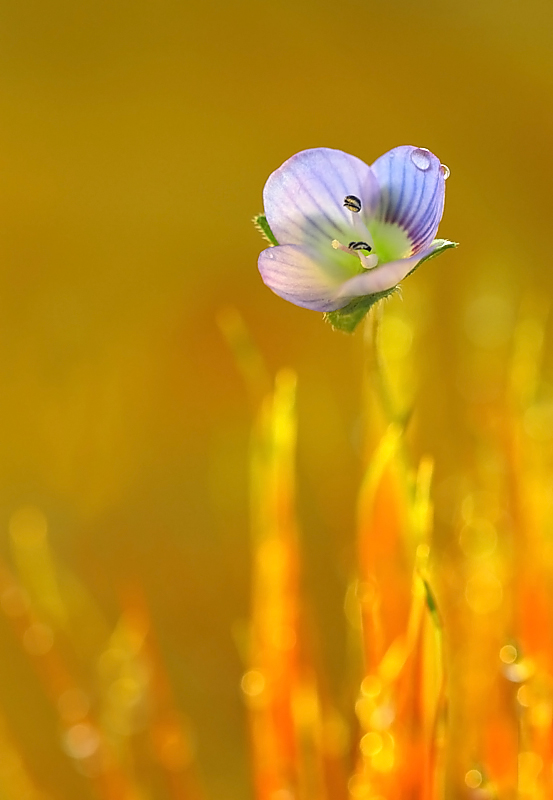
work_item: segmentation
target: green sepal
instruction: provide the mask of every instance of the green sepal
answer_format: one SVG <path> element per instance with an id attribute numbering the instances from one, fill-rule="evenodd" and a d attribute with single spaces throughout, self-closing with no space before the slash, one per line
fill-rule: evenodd
<path id="1" fill-rule="evenodd" d="M 389 290 L 353 299 L 349 304 L 342 308 L 332 312 L 328 312 L 323 315 L 325 320 L 330 323 L 334 329 L 349 333 L 353 333 L 356 328 L 374 304 L 390 296 L 400 289 L 397 285 Z M 445 250 L 457 247 L 457 243 L 447 240 L 434 240 L 433 244 L 436 246 L 432 253 L 421 259 L 411 271 L 407 275 L 411 275 L 420 265 L 444 252 Z"/>
<path id="2" fill-rule="evenodd" d="M 447 250 L 458 247 L 458 243 L 443 239 L 437 239 L 432 242 L 432 245 L 435 245 L 435 249 L 428 255 L 420 260 L 408 274 L 406 277 L 412 274 L 424 263 L 440 255 Z"/>
<path id="3" fill-rule="evenodd" d="M 329 322 L 333 329 L 342 331 L 348 333 L 353 333 L 356 328 L 374 304 L 398 291 L 398 287 L 392 287 L 391 289 L 381 292 L 356 298 L 343 308 L 323 314 L 325 321 Z"/>
<path id="4" fill-rule="evenodd" d="M 264 214 L 258 214 L 253 217 L 253 223 L 256 228 L 269 243 L 276 246 L 278 243 L 271 230 Z"/>

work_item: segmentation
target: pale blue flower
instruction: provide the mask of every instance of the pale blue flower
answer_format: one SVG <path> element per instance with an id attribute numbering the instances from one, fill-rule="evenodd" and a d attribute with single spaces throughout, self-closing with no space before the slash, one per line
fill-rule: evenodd
<path id="1" fill-rule="evenodd" d="M 445 184 L 449 171 L 429 150 L 412 146 L 399 146 L 382 155 L 370 167 L 356 157 L 335 149 L 317 148 L 303 151 L 291 157 L 268 178 L 263 195 L 266 221 L 278 245 L 265 249 L 260 255 L 258 265 L 263 281 L 277 295 L 301 307 L 326 312 L 342 309 L 360 298 L 378 296 L 391 290 L 423 261 L 453 243 L 435 239 L 444 208 Z"/>

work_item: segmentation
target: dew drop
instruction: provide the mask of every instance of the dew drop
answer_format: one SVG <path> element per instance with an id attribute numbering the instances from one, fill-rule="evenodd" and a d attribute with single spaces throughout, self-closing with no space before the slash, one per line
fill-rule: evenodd
<path id="1" fill-rule="evenodd" d="M 383 739 L 380 733 L 372 731 L 363 736 L 360 742 L 360 748 L 363 755 L 371 757 L 379 753 L 383 748 Z"/>
<path id="2" fill-rule="evenodd" d="M 465 778 L 465 784 L 471 789 L 477 789 L 482 783 L 483 777 L 480 771 L 476 769 L 471 769 L 466 773 Z"/>
<path id="3" fill-rule="evenodd" d="M 500 649 L 499 656 L 501 661 L 505 664 L 513 664 L 517 659 L 519 655 L 516 648 L 512 645 L 505 645 Z"/>
<path id="4" fill-rule="evenodd" d="M 448 179 L 450 175 L 450 169 L 445 164 L 441 164 L 440 167 L 444 177 L 444 181 Z"/>
<path id="5" fill-rule="evenodd" d="M 532 696 L 530 691 L 528 685 L 522 685 L 518 690 L 516 694 L 517 700 L 520 705 L 527 708 L 532 705 Z"/>
<path id="6" fill-rule="evenodd" d="M 416 148 L 411 153 L 411 159 L 414 165 L 420 170 L 425 171 L 429 169 L 431 165 L 430 153 L 427 149 L 423 148 Z"/>
<path id="7" fill-rule="evenodd" d="M 262 673 L 257 670 L 250 670 L 243 675 L 241 681 L 241 687 L 244 694 L 250 697 L 255 697 L 262 694 L 266 686 L 265 678 Z"/>
<path id="8" fill-rule="evenodd" d="M 372 713 L 371 713 L 369 721 L 370 727 L 378 731 L 385 731 L 391 724 L 395 717 L 395 712 L 391 705 L 383 704 L 376 707 Z"/>
<path id="9" fill-rule="evenodd" d="M 367 675 L 363 680 L 361 684 L 361 692 L 365 697 L 374 698 L 378 696 L 381 692 L 382 686 L 380 679 L 376 676 L 372 675 Z"/>
<path id="10" fill-rule="evenodd" d="M 65 750 L 69 756 L 75 759 L 86 759 L 91 757 L 98 749 L 100 745 L 100 738 L 97 732 L 90 724 L 83 722 L 73 726 L 65 733 L 63 742 Z"/>
<path id="11" fill-rule="evenodd" d="M 514 683 L 522 683 L 528 680 L 532 675 L 534 671 L 534 663 L 529 659 L 527 658 L 515 663 L 507 664 L 503 667 L 503 673 L 508 680 Z"/>

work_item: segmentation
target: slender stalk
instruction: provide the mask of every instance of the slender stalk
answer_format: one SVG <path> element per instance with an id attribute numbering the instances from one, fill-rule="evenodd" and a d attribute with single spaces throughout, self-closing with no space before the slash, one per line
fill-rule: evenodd
<path id="1" fill-rule="evenodd" d="M 374 384 L 383 412 L 388 423 L 400 423 L 401 421 L 398 417 L 387 377 L 381 349 L 380 336 L 380 330 L 383 313 L 383 307 L 382 303 L 376 303 L 368 314 L 365 332 L 368 361 L 368 372 Z"/>

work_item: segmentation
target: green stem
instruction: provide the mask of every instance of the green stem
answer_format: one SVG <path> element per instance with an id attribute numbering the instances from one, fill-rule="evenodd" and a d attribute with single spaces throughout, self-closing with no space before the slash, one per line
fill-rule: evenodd
<path id="1" fill-rule="evenodd" d="M 384 303 L 379 302 L 374 305 L 369 314 L 367 322 L 367 337 L 369 345 L 369 366 L 370 378 L 374 383 L 381 407 L 388 423 L 397 425 L 404 430 L 408 425 L 412 412 L 411 407 L 405 411 L 399 411 L 393 398 L 393 394 L 387 377 L 385 361 L 382 356 L 382 350 L 380 342 L 380 328 L 384 310 Z"/>
<path id="2" fill-rule="evenodd" d="M 380 343 L 380 328 L 383 312 L 383 303 L 376 303 L 371 310 L 367 322 L 367 332 L 369 343 L 369 366 L 371 377 L 374 381 L 381 406 L 388 423 L 404 423 L 398 417 L 386 373 Z"/>

